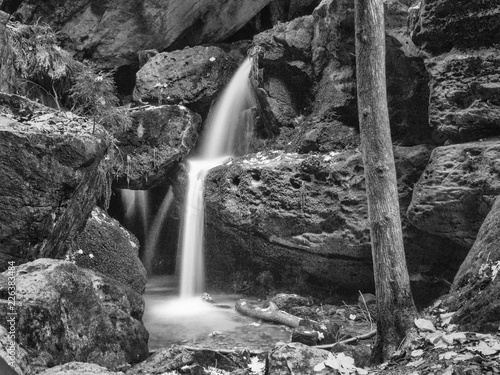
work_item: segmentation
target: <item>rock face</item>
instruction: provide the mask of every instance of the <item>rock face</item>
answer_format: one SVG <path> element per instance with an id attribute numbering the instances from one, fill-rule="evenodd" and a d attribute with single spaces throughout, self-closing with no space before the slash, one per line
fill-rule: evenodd
<path id="1" fill-rule="evenodd" d="M 71 240 L 82 227 L 95 204 L 109 187 L 106 171 L 101 162 L 107 147 L 103 132 L 92 133 L 92 124 L 81 118 L 60 116 L 48 108 L 18 97 L 2 94 L 0 98 L 0 170 L 2 177 L 0 185 L 0 269 L 6 269 L 7 260 L 15 260 L 17 264 L 43 256 L 62 256 L 66 241 Z"/>
<path id="2" fill-rule="evenodd" d="M 462 0 L 422 0 L 418 21 L 413 32 L 413 39 L 415 43 L 421 45 L 428 50 L 436 53 L 449 51 L 452 47 L 473 48 L 498 43 L 498 35 L 500 31 L 500 4 L 495 0 L 476 0 L 472 1 Z"/>
<path id="3" fill-rule="evenodd" d="M 500 49 L 489 48 L 491 49 L 455 51 L 427 60 L 427 65 L 431 78 L 431 94 L 429 104 L 429 121 L 431 126 L 446 138 L 454 142 L 461 142 L 472 141 L 500 135 L 500 83 L 498 78 L 500 74 Z"/>
<path id="4" fill-rule="evenodd" d="M 133 126 L 121 134 L 117 136 L 117 143 L 118 151 L 114 156 L 114 186 L 118 188 L 137 189 L 145 190 L 156 185 L 167 183 L 174 173 L 179 163 L 194 147 L 201 128 L 201 117 L 197 114 L 182 106 L 172 105 L 163 105 L 161 106 L 147 106 L 131 110 L 131 115 L 133 119 Z"/>
<path id="5" fill-rule="evenodd" d="M 5 371 L 1 362 L 3 360 L 9 364 L 11 357 L 14 353 L 15 362 L 13 367 L 18 375 L 32 375 L 32 370 L 30 363 L 28 353 L 9 337 L 10 326 L 10 322 L 8 322 L 9 317 L 6 316 L 5 327 L 0 325 L 0 370 Z M 2 284 L 9 279 L 5 279 L 3 275 L 0 275 L 0 284 Z M 13 332 L 15 335 L 15 329 L 16 321 L 13 320 Z"/>
<path id="6" fill-rule="evenodd" d="M 89 363 L 77 362 L 72 362 L 53 367 L 39 374 L 40 375 L 124 375 L 124 372 L 112 372 L 101 366 Z"/>
<path id="7" fill-rule="evenodd" d="M 151 58 L 139 71 L 136 76 L 136 84 L 133 96 L 135 101 L 144 101 L 153 103 L 184 104 L 196 112 L 203 112 L 207 108 L 229 81 L 237 66 L 236 62 L 221 48 L 213 46 L 207 47 L 199 46 L 178 51 L 160 53 Z"/>
<path id="8" fill-rule="evenodd" d="M 415 187 L 412 202 L 408 211 L 408 218 L 414 226 L 429 233 L 448 238 L 460 245 L 468 248 L 472 246 L 481 225 L 493 204 L 494 199 L 500 192 L 500 142 L 497 138 L 492 140 L 439 147 L 433 151 L 429 164 Z"/>
<path id="9" fill-rule="evenodd" d="M 215 3 L 209 0 L 178 0 L 163 2 L 148 0 L 137 2 L 124 2 L 120 0 L 113 0 L 101 3 L 89 0 L 79 0 L 63 4 L 56 0 L 47 1 L 41 4 L 36 0 L 23 1 L 17 12 L 19 17 L 28 22 L 40 21 L 51 24 L 65 42 L 63 47 L 84 57 L 99 61 L 104 66 L 113 67 L 132 63 L 136 61 L 136 53 L 143 49 L 171 50 L 208 42 L 220 42 L 232 35 L 256 15 L 271 0 L 222 0 Z"/>
<path id="10" fill-rule="evenodd" d="M 210 172 L 206 180 L 206 249 L 207 275 L 209 282 L 216 283 L 221 280 L 227 283 L 229 274 L 238 291 L 238 284 L 258 279 L 258 275 L 269 271 L 276 287 L 287 287 L 297 293 L 321 286 L 331 291 L 344 292 L 368 291 L 373 289 L 372 262 L 362 161 L 360 153 L 354 150 L 336 154 L 316 155 L 301 155 L 276 152 L 260 153 L 237 159 Z M 444 241 L 435 241 L 435 236 L 421 247 L 415 243 L 422 233 L 407 224 L 405 232 L 410 272 L 415 273 L 423 272 L 420 267 L 425 266 L 428 272 L 442 262 L 441 258 L 445 253 L 450 262 L 456 256 L 451 249 L 458 247 Z M 429 151 L 424 145 L 410 148 L 398 148 L 396 152 L 401 207 L 403 213 L 411 200 L 412 186 L 426 165 Z M 455 262 L 453 271 L 448 271 L 447 277 L 452 277 L 459 264 Z M 439 274 L 450 264 L 432 271 Z"/>
<path id="11" fill-rule="evenodd" d="M 358 125 L 357 114 L 354 48 L 354 30 L 353 1 L 346 0 L 340 1 L 324 0 L 314 11 L 312 16 L 305 16 L 277 26 L 256 36 L 250 54 L 254 59 L 252 82 L 258 93 L 262 107 L 270 113 L 268 120 L 281 128 L 281 134 L 276 143 L 280 149 L 285 142 L 280 138 L 300 140 L 304 133 L 310 133 L 319 121 L 325 127 L 333 123 L 330 132 L 334 134 L 337 121 L 348 127 L 356 129 Z M 422 58 L 415 55 L 408 45 L 409 41 L 401 37 L 401 13 L 409 8 L 397 1 L 389 4 L 387 12 L 392 29 L 388 29 L 386 39 L 388 82 L 388 96 L 391 126 L 393 137 L 404 144 L 415 145 L 429 138 L 430 132 L 427 115 L 428 97 L 428 75 Z M 303 116 L 309 116 L 306 122 Z"/>
<path id="12" fill-rule="evenodd" d="M 39 371 L 44 368 L 74 361 L 94 363 L 113 370 L 128 363 L 135 363 L 146 358 L 148 354 L 147 340 L 148 334 L 141 321 L 144 305 L 141 296 L 124 285 L 106 277 L 96 275 L 93 271 L 82 269 L 69 262 L 49 259 L 39 259 L 22 265 L 17 268 L 17 334 L 20 345 L 28 351 L 32 365 Z M 0 304 L 0 310 L 5 317 L 8 310 L 7 301 L 3 300 Z M 6 297 L 6 289 L 1 289 L 2 297 Z"/>
<path id="13" fill-rule="evenodd" d="M 456 276 L 452 286 L 452 294 L 447 300 L 447 306 L 452 311 L 457 311 L 453 318 L 453 323 L 457 323 L 465 330 L 496 333 L 500 324 L 500 278 L 498 274 L 500 270 L 500 198 L 497 198 L 490 212 L 482 225 L 474 244 Z"/>
<path id="14" fill-rule="evenodd" d="M 94 207 L 91 216 L 88 220 L 83 231 L 76 237 L 68 258 L 74 259 L 76 265 L 80 267 L 87 268 L 101 273 L 129 286 L 135 291 L 140 294 L 144 293 L 146 282 L 146 271 L 138 256 L 139 246 L 138 240 L 115 220 L 110 217 L 105 211 L 98 207 Z"/>

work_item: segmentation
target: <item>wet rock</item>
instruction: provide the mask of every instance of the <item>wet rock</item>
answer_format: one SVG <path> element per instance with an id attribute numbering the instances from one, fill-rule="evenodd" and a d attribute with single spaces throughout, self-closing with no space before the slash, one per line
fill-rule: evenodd
<path id="1" fill-rule="evenodd" d="M 372 265 L 362 160 L 359 152 L 352 150 L 341 153 L 309 156 L 277 152 L 259 153 L 237 159 L 210 172 L 206 180 L 206 224 L 207 276 L 210 282 L 227 280 L 229 274 L 253 274 L 254 278 L 266 269 L 272 273 L 276 287 L 286 287 L 295 293 L 319 293 L 323 287 L 332 292 L 342 290 L 356 293 L 360 290 L 373 291 Z M 413 184 L 425 167 L 430 151 L 425 145 L 411 148 L 396 148 L 402 214 L 406 211 L 411 196 Z M 426 250 L 416 254 L 410 254 L 420 249 L 421 245 L 411 245 L 420 234 L 410 224 L 405 229 L 405 238 L 408 242 L 410 271 L 417 272 L 423 264 L 429 265 L 427 271 L 443 273 L 447 266 L 434 267 L 442 263 L 440 254 L 456 251 L 457 246 L 449 241 L 434 242 L 436 236 L 425 242 Z M 456 272 L 459 264 L 450 273 Z"/>
<path id="2" fill-rule="evenodd" d="M 117 136 L 117 151 L 114 155 L 114 187 L 120 188 L 145 190 L 158 184 L 167 185 L 177 169 L 179 163 L 194 147 L 201 129 L 201 117 L 185 107 L 176 105 L 162 105 L 141 107 L 131 110 L 133 121 L 133 126 Z"/>
<path id="3" fill-rule="evenodd" d="M 182 104 L 197 112 L 204 112 L 229 81 L 237 67 L 236 62 L 221 48 L 214 46 L 204 47 L 199 46 L 177 51 L 160 53 L 154 56 L 136 73 L 136 84 L 133 95 L 134 100 L 162 104 Z"/>
<path id="4" fill-rule="evenodd" d="M 133 235 L 120 225 L 118 221 L 111 218 L 105 211 L 98 207 L 95 207 L 83 230 L 76 238 L 68 255 L 69 259 L 74 259 L 76 265 L 80 267 L 87 268 L 101 273 L 129 286 L 135 291 L 140 294 L 144 293 L 147 278 L 146 271 L 138 256 L 139 250 L 139 242 Z"/>
<path id="5" fill-rule="evenodd" d="M 452 323 L 459 324 L 463 330 L 467 330 L 479 332 L 489 332 L 496 333 L 500 324 L 500 285 L 498 273 L 500 269 L 500 198 L 497 198 L 492 208 L 481 227 L 473 246 L 459 270 L 452 285 L 452 293 L 446 304 L 450 311 L 457 311 L 453 317 Z"/>
<path id="6" fill-rule="evenodd" d="M 423 0 L 421 5 L 417 23 L 413 32 L 413 42 L 434 53 L 446 52 L 455 47 L 461 47 L 474 48 L 497 43 L 500 30 L 500 4 L 495 0 Z"/>
<path id="7" fill-rule="evenodd" d="M 500 166 L 498 162 L 500 151 L 500 143 L 497 138 L 482 142 L 476 142 L 440 147 L 434 149 L 429 163 L 415 187 L 412 202 L 408 211 L 408 218 L 414 226 L 426 232 L 451 239 L 457 244 L 469 248 L 473 245 L 478 231 L 482 223 L 492 206 L 495 198 L 500 192 Z"/>
<path id="8" fill-rule="evenodd" d="M 444 140 L 448 139 L 453 142 L 467 142 L 500 135 L 500 83 L 498 79 L 500 72 L 500 50 L 493 48 L 480 50 L 454 51 L 428 60 L 427 65 L 431 78 L 431 94 L 429 104 L 429 123 L 439 133 Z"/>
<path id="9" fill-rule="evenodd" d="M 113 372 L 108 370 L 104 367 L 89 363 L 77 362 L 71 362 L 65 364 L 56 366 L 42 372 L 38 375 L 124 375 L 124 372 Z"/>
<path id="10" fill-rule="evenodd" d="M 83 118 L 65 115 L 17 96 L 0 94 L 0 172 L 3 177 L 0 182 L 0 210 L 2 214 L 0 218 L 0 270 L 6 269 L 8 260 L 15 260 L 17 264 L 43 256 L 54 257 L 63 256 L 66 243 L 74 238 L 86 221 L 96 203 L 101 203 L 109 190 L 108 168 L 103 157 L 107 148 L 106 133 L 99 127 L 92 133 L 93 124 Z"/>
<path id="11" fill-rule="evenodd" d="M 124 3 L 119 0 L 100 2 L 85 0 L 72 1 L 64 4 L 55 0 L 47 1 L 42 4 L 35 0 L 23 1 L 16 14 L 26 22 L 42 22 L 47 23 L 57 30 L 64 43 L 64 48 L 74 52 L 81 57 L 98 61 L 100 65 L 109 68 L 136 62 L 136 52 L 146 49 L 171 50 L 209 42 L 221 42 L 233 34 L 255 16 L 271 0 L 227 0 L 215 2 L 204 0 L 176 0 L 166 3 L 149 0 Z"/>
<path id="12" fill-rule="evenodd" d="M 140 295 L 124 285 L 104 276 L 99 276 L 90 270 L 80 268 L 70 262 L 50 259 L 39 259 L 17 267 L 17 326 L 16 332 L 20 345 L 28 351 L 31 363 L 37 372 L 48 367 L 75 361 L 94 363 L 112 370 L 119 368 L 129 363 L 135 363 L 146 358 L 148 354 L 147 340 L 148 334 L 141 321 L 144 307 L 144 303 Z M 7 300 L 0 303 L 0 310 L 3 315 L 7 314 Z M 5 297 L 5 288 L 0 291 Z"/>
<path id="13" fill-rule="evenodd" d="M 273 302 L 278 306 L 278 308 L 287 312 L 290 312 L 290 309 L 297 306 L 312 306 L 313 302 L 312 298 L 308 297 L 304 297 L 296 294 L 290 294 L 280 293 L 270 299 Z"/>
<path id="14" fill-rule="evenodd" d="M 300 343 L 291 343 L 276 348 L 269 353 L 268 358 L 268 373 L 278 375 L 301 374 L 310 374 L 313 368 L 318 364 L 328 358 L 329 352 L 325 350 L 310 347 Z M 327 368 L 320 371 L 315 371 L 316 374 L 327 374 L 331 372 L 331 369 Z"/>

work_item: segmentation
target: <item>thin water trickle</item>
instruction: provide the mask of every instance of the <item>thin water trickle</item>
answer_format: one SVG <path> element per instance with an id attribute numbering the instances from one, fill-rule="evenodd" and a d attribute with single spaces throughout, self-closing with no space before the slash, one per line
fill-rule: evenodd
<path id="1" fill-rule="evenodd" d="M 251 63 L 247 58 L 235 74 L 210 113 L 206 125 L 206 129 L 201 139 L 199 150 L 196 159 L 188 161 L 188 187 L 185 205 L 180 243 L 181 243 L 181 258 L 180 297 L 186 298 L 202 294 L 204 285 L 204 266 L 203 253 L 204 231 L 204 185 L 205 177 L 212 168 L 223 163 L 230 156 L 247 151 L 249 147 L 241 145 L 241 140 L 248 140 L 248 121 L 251 117 L 248 113 L 254 105 L 249 79 Z"/>

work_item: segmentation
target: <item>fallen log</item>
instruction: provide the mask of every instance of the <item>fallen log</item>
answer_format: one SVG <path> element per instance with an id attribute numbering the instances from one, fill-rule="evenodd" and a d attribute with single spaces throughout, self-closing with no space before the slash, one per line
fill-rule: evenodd
<path id="1" fill-rule="evenodd" d="M 287 313 L 279 309 L 275 303 L 270 301 L 266 301 L 262 307 L 258 307 L 254 306 L 249 303 L 245 299 L 241 299 L 236 302 L 235 307 L 237 311 L 245 315 L 272 322 L 285 325 L 294 328 L 298 327 L 302 319 L 296 316 Z"/>

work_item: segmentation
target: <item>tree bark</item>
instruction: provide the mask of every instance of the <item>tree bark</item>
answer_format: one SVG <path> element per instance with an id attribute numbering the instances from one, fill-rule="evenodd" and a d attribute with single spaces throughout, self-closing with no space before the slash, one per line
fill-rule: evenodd
<path id="1" fill-rule="evenodd" d="M 302 318 L 292 315 L 280 310 L 275 303 L 270 301 L 266 301 L 265 305 L 261 308 L 250 305 L 245 299 L 241 299 L 237 301 L 235 306 L 236 310 L 245 315 L 268 321 L 269 321 L 285 325 L 294 328 L 298 327 Z"/>
<path id="2" fill-rule="evenodd" d="M 12 53 L 8 44 L 7 31 L 7 25 L 10 15 L 0 10 L 0 92 L 11 93 L 14 85 L 14 78 L 13 74 L 14 70 Z"/>
<path id="3" fill-rule="evenodd" d="M 416 311 L 411 292 L 403 244 L 395 167 L 390 130 L 387 104 L 385 62 L 385 34 L 383 0 L 356 0 L 355 5 L 356 37 L 356 58 L 358 101 L 358 109 L 368 205 L 378 313 L 379 318 L 377 323 L 378 339 L 372 358 L 377 361 L 388 359 L 400 344 L 413 327 L 413 321 Z"/>

